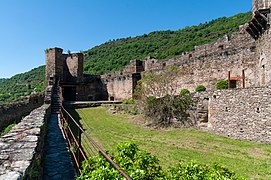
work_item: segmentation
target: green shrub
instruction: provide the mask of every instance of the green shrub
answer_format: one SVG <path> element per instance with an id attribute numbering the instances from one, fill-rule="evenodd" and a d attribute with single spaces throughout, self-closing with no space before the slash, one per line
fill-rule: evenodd
<path id="1" fill-rule="evenodd" d="M 217 90 L 228 89 L 228 80 L 218 80 L 215 87 L 216 87 Z"/>
<path id="2" fill-rule="evenodd" d="M 147 108 L 151 108 L 154 107 L 155 103 L 157 100 L 158 99 L 154 96 L 151 96 L 147 97 L 147 102 L 146 100 L 147 106 Z"/>
<path id="3" fill-rule="evenodd" d="M 206 91 L 206 87 L 202 85 L 198 85 L 195 90 L 197 91 L 195 92 L 201 92 Z"/>
<path id="4" fill-rule="evenodd" d="M 174 166 L 170 167 L 167 172 L 167 178 L 173 180 L 177 180 L 181 179 L 190 180 L 198 179 L 207 180 L 227 180 L 225 179 L 231 180 L 244 179 L 241 177 L 237 177 L 235 173 L 224 167 L 218 164 L 208 165 L 203 165 L 192 161 L 188 163 L 182 161 L 180 162 Z"/>
<path id="5" fill-rule="evenodd" d="M 196 179 L 203 180 L 207 179 L 210 180 L 233 180 L 242 179 L 242 177 L 237 177 L 235 173 L 226 168 L 222 166 L 217 164 L 211 165 L 205 165 L 196 163 L 192 161 L 187 163 L 182 161 L 172 166 L 165 170 L 162 170 L 157 157 L 152 155 L 141 149 L 134 143 L 128 142 L 118 144 L 117 148 L 112 154 L 111 152 L 111 157 L 114 161 L 129 176 L 134 180 L 150 180 L 155 179 L 164 180 L 177 180 L 181 179 L 188 180 L 192 180 Z M 78 178 L 77 176 L 77 180 L 83 180 L 87 179 L 91 180 L 102 179 L 124 179 L 120 173 L 115 169 L 112 166 L 100 153 L 98 156 L 89 158 L 88 161 L 84 161 L 82 167 L 82 172 Z"/>
<path id="6" fill-rule="evenodd" d="M 162 169 L 160 165 L 159 166 L 159 161 L 157 157 L 150 154 L 143 150 L 140 150 L 138 146 L 134 143 L 128 142 L 118 144 L 116 151 L 112 153 L 112 158 L 120 167 L 122 169 L 134 180 L 141 180 L 145 179 L 147 180 L 156 179 L 164 177 Z M 92 180 L 101 179 L 124 179 L 118 171 L 113 168 L 111 164 L 110 164 L 100 153 L 98 157 L 90 157 L 88 161 L 83 162 L 83 169 L 81 175 L 76 180 L 83 180 L 88 179 Z"/>
<path id="7" fill-rule="evenodd" d="M 183 89 L 180 91 L 180 95 L 185 95 L 190 94 L 190 91 L 187 89 Z"/>
<path id="8" fill-rule="evenodd" d="M 135 102 L 135 100 L 133 99 L 126 99 L 121 103 L 126 104 L 134 104 Z"/>

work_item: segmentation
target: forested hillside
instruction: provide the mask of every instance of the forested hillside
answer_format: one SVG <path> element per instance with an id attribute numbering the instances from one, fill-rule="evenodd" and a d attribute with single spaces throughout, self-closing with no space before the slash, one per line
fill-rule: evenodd
<path id="1" fill-rule="evenodd" d="M 25 96 L 29 95 L 33 92 L 40 92 L 44 91 L 45 87 L 45 66 L 40 66 L 40 67 L 33 69 L 32 70 L 25 73 L 19 74 L 12 77 L 3 81 L 0 81 L 0 104 L 8 103 L 9 102 L 22 100 Z"/>
<path id="2" fill-rule="evenodd" d="M 251 13 L 241 13 L 229 18 L 223 17 L 197 26 L 187 27 L 183 29 L 174 31 L 169 30 L 167 31 L 157 31 L 135 37 L 131 37 L 113 40 L 110 41 L 95 47 L 84 52 L 85 56 L 85 62 L 84 69 L 86 73 L 97 74 L 102 74 L 116 71 L 121 69 L 134 59 L 143 60 L 146 56 L 151 56 L 157 59 L 164 59 L 180 55 L 181 53 L 193 50 L 194 46 L 213 42 L 227 33 L 229 35 L 238 30 L 239 25 L 246 23 L 251 19 Z M 45 79 L 45 66 L 41 66 L 28 72 L 16 75 L 11 78 L 2 80 L 0 78 L 0 104 L 21 100 L 26 96 L 33 92 L 37 92 L 44 91 L 45 87 L 44 83 Z"/>
<path id="3" fill-rule="evenodd" d="M 231 35 L 233 32 L 238 31 L 238 26 L 244 24 L 251 19 L 251 13 L 241 13 L 229 18 L 224 17 L 196 26 L 187 27 L 183 29 L 175 31 L 167 30 L 169 31 L 157 31 L 131 38 L 131 37 L 113 40 L 110 41 L 86 51 L 85 52 L 85 71 L 94 74 L 102 74 L 119 70 L 129 63 L 132 59 L 143 60 L 146 56 L 151 56 L 157 59 L 165 59 L 170 58 L 185 52 L 193 50 L 194 46 L 211 43 L 226 34 Z"/>

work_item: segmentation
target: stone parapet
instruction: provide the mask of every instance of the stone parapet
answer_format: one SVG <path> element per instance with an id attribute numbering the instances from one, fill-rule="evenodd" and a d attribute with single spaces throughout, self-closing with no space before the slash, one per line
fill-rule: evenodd
<path id="1" fill-rule="evenodd" d="M 21 122 L 19 121 L 23 118 L 22 117 L 27 115 L 33 110 L 41 106 L 44 102 L 44 95 L 43 93 L 41 94 L 37 94 L 31 95 L 27 101 L 18 102 L 10 104 L 2 105 L 0 107 L 0 132 L 6 127 L 11 124 Z"/>
<path id="2" fill-rule="evenodd" d="M 50 114 L 50 105 L 46 104 L 34 110 L 27 116 L 18 124 L 14 126 L 10 132 L 0 138 L 0 180 L 4 180 L 31 179 L 40 179 L 42 174 L 42 167 L 41 167 L 44 143 L 44 139 L 46 132 L 47 119 Z"/>

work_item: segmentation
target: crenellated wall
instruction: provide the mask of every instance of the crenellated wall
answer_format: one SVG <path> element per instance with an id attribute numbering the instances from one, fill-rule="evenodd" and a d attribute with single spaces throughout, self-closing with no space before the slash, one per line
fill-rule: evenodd
<path id="1" fill-rule="evenodd" d="M 260 81 L 259 77 L 260 69 L 258 58 L 258 51 L 256 42 L 245 30 L 244 26 L 240 26 L 240 31 L 232 34 L 231 38 L 225 35 L 224 37 L 211 44 L 199 46 L 195 47 L 194 51 L 187 53 L 168 60 L 159 61 L 150 57 L 140 63 L 141 66 L 136 66 L 135 61 L 131 61 L 129 65 L 121 71 L 101 76 L 107 86 L 108 94 L 118 100 L 128 99 L 132 97 L 133 87 L 131 77 L 134 73 L 149 71 L 156 71 L 163 72 L 163 69 L 173 65 L 178 66 L 183 73 L 176 78 L 179 87 L 176 90 L 176 95 L 181 89 L 186 88 L 193 92 L 194 92 L 197 85 L 204 85 L 209 90 L 214 90 L 218 80 L 222 80 L 228 79 L 230 72 L 230 79 L 236 84 L 236 88 L 251 87 L 256 87 L 260 85 Z M 270 82 L 270 78 L 266 76 L 266 82 Z M 139 69 L 142 71 L 137 71 L 134 69 Z M 263 87 L 267 84 L 261 84 Z"/>

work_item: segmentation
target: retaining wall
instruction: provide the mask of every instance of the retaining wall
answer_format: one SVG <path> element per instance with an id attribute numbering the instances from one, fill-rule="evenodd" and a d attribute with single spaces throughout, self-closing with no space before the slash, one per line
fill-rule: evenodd
<path id="1" fill-rule="evenodd" d="M 5 105 L 0 106 L 0 132 L 6 127 L 11 124 L 16 123 L 18 123 L 22 118 L 22 117 L 27 115 L 33 110 L 36 108 L 40 107 L 44 102 L 44 94 L 31 95 L 28 101 L 19 102 L 11 104 Z"/>
<path id="2" fill-rule="evenodd" d="M 266 87 L 264 88 L 259 88 L 237 89 L 230 90 L 216 91 L 209 97 L 208 112 L 208 129 L 213 132 L 233 137 L 240 139 L 244 139 L 256 141 L 260 142 L 271 143 L 271 104 L 270 106 L 271 98 L 271 88 Z"/>

